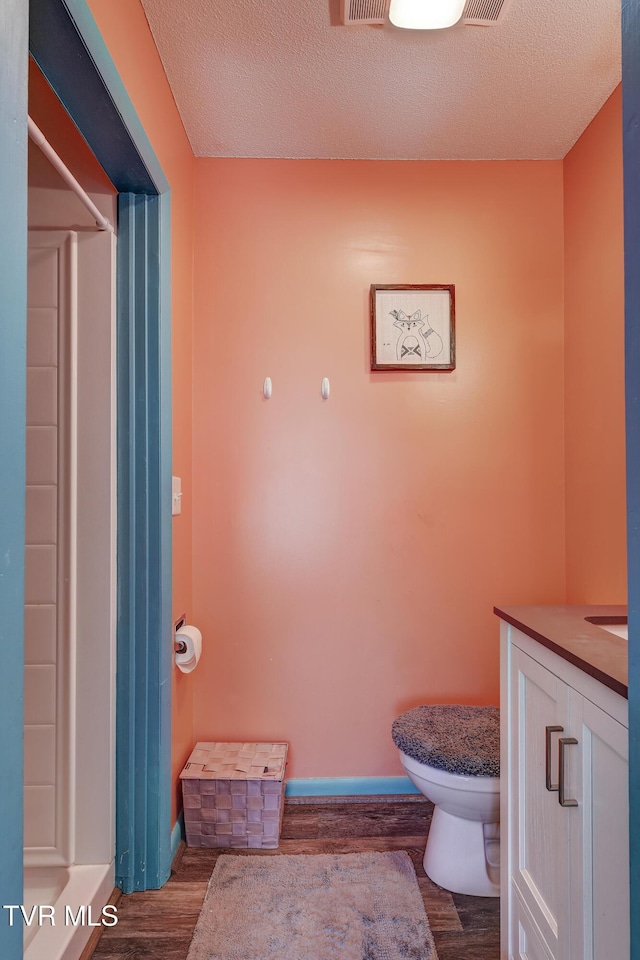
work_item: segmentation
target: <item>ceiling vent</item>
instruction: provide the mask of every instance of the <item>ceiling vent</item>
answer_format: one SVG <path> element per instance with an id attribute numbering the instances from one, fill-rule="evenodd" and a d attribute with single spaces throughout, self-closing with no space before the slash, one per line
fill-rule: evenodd
<path id="1" fill-rule="evenodd" d="M 501 20 L 510 0 L 467 0 L 462 16 L 462 21 L 465 25 L 492 26 L 496 24 Z"/>
<path id="2" fill-rule="evenodd" d="M 341 16 L 343 24 L 347 25 L 386 24 L 388 17 L 389 0 L 341 0 Z M 509 4 L 510 0 L 467 0 L 461 18 L 461 22 L 466 25 L 479 26 L 493 26 L 501 21 Z"/>
<path id="3" fill-rule="evenodd" d="M 385 24 L 387 17 L 388 4 L 389 0 L 341 0 L 341 6 L 342 22 L 346 25 L 379 24 Z"/>

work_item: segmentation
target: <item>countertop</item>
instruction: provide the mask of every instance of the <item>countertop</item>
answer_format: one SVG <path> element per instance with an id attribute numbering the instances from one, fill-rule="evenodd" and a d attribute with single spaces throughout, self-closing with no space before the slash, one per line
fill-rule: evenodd
<path id="1" fill-rule="evenodd" d="M 617 622 L 626 622 L 627 607 L 620 605 L 598 605 L 568 606 L 516 606 L 494 607 L 496 615 L 561 656 L 624 697 L 628 699 L 628 641 L 609 632 L 602 627 L 587 621 L 585 617 L 599 617 L 616 618 Z"/>

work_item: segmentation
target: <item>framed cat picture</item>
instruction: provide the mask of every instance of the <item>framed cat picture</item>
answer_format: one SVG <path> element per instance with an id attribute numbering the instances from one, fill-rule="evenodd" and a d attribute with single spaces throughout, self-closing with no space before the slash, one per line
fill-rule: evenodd
<path id="1" fill-rule="evenodd" d="M 455 370 L 455 285 L 431 284 L 409 285 L 371 285 L 371 370 Z"/>

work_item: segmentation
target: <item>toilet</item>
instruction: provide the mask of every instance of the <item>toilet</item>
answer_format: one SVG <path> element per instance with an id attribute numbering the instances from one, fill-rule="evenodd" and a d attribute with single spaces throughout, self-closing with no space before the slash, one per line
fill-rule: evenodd
<path id="1" fill-rule="evenodd" d="M 419 706 L 400 715 L 392 725 L 392 738 L 400 753 L 400 760 L 409 778 L 422 794 L 435 804 L 423 862 L 426 874 L 438 885 L 450 891 L 474 896 L 499 897 L 499 843 L 500 759 L 499 708 L 491 706 L 467 706 L 446 704 Z"/>

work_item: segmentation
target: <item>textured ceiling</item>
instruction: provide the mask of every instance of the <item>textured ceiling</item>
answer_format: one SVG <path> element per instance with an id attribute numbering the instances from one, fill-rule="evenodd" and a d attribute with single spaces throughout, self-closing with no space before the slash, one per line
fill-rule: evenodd
<path id="1" fill-rule="evenodd" d="M 458 25 L 448 30 L 428 32 L 403 31 L 391 26 L 339 26 L 336 0 L 157 0 L 142 1 L 193 150 L 197 156 L 232 157 L 444 159 L 563 158 L 620 80 L 620 0 L 511 0 L 501 21 L 492 28 Z"/>

